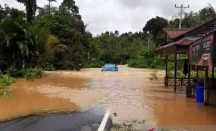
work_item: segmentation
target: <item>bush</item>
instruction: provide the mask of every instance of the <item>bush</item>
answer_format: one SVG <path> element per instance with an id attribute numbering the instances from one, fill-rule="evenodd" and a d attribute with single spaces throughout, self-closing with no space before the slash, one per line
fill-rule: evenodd
<path id="1" fill-rule="evenodd" d="M 130 59 L 128 62 L 128 66 L 130 67 L 139 68 L 148 68 L 148 66 L 144 59 Z"/>
<path id="2" fill-rule="evenodd" d="M 42 69 L 27 69 L 25 72 L 24 78 L 25 76 L 26 80 L 32 80 L 36 78 L 41 78 L 42 76 Z"/>
<path id="3" fill-rule="evenodd" d="M 8 75 L 12 77 L 18 77 L 19 75 L 19 70 L 14 66 L 12 66 L 5 71 L 7 75 Z"/>
<path id="4" fill-rule="evenodd" d="M 105 63 L 103 61 L 97 60 L 95 61 L 87 61 L 83 62 L 83 67 L 86 68 L 102 68 L 100 67 L 104 66 Z"/>
<path id="5" fill-rule="evenodd" d="M 53 64 L 46 62 L 47 63 L 43 63 L 41 66 L 42 69 L 46 71 L 54 71 L 55 69 Z"/>
<path id="6" fill-rule="evenodd" d="M 165 64 L 163 58 L 161 57 L 154 57 L 156 58 L 152 60 L 154 61 L 148 64 L 150 64 L 150 68 L 157 69 L 164 69 L 165 68 Z"/>
<path id="7" fill-rule="evenodd" d="M 11 84 L 15 82 L 15 79 L 14 78 L 9 76 L 10 75 L 2 75 L 1 78 L 1 85 L 3 88 L 6 87 L 10 86 Z"/>

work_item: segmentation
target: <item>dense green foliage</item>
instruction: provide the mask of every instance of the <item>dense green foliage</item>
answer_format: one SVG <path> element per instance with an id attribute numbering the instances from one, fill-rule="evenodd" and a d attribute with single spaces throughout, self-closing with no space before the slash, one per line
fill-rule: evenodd
<path id="1" fill-rule="evenodd" d="M 0 78 L 0 88 L 4 88 L 9 86 L 16 81 L 15 80 L 14 78 L 9 76 L 10 75 L 1 75 Z"/>
<path id="2" fill-rule="evenodd" d="M 40 69 L 28 69 L 24 70 L 24 77 L 28 80 L 32 80 L 36 78 L 41 78 L 42 76 L 42 70 Z"/>
<path id="3" fill-rule="evenodd" d="M 138 51 L 138 57 L 137 57 L 130 59 L 128 63 L 129 67 L 144 68 L 158 68 L 160 69 L 165 67 L 164 61 L 162 57 L 157 56 L 154 52 L 154 51 L 156 47 L 156 45 L 152 43 L 150 44 L 149 45 L 149 46 L 141 48 Z"/>
<path id="4" fill-rule="evenodd" d="M 137 51 L 140 47 L 144 47 L 146 45 L 145 41 L 145 37 L 143 33 L 141 32 L 134 33 L 134 34 L 130 32 L 129 33 L 125 33 L 121 35 L 118 34 L 118 31 L 115 31 L 115 33 L 111 32 L 102 33 L 101 36 L 97 36 L 93 38 L 90 42 L 90 46 L 88 52 L 85 54 L 87 59 L 86 61 L 90 63 L 94 62 L 103 64 L 104 63 L 109 63 L 126 64 L 129 59 L 138 55 Z"/>

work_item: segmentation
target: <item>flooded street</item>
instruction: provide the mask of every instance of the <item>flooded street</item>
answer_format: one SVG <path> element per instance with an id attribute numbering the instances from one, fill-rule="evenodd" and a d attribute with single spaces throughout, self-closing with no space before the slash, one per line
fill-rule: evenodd
<path id="1" fill-rule="evenodd" d="M 0 120 L 15 118 L 27 114 L 36 113 L 41 111 L 60 110 L 68 110 L 87 109 L 92 107 L 97 108 L 101 107 L 110 109 L 113 116 L 113 122 L 118 124 L 127 123 L 136 123 L 148 125 L 216 125 L 216 107 L 206 107 L 202 104 L 197 104 L 194 99 L 186 99 L 185 94 L 175 94 L 172 88 L 166 88 L 162 86 L 164 71 L 159 71 L 158 74 L 159 80 L 155 81 L 149 81 L 150 73 L 154 70 L 129 68 L 126 66 L 119 66 L 119 72 L 101 72 L 100 69 L 84 69 L 79 72 L 64 71 L 46 72 L 46 76 L 41 79 L 37 79 L 33 81 L 28 81 L 21 79 L 17 80 L 17 83 L 13 84 L 11 88 L 12 92 L 8 98 L 0 98 Z"/>

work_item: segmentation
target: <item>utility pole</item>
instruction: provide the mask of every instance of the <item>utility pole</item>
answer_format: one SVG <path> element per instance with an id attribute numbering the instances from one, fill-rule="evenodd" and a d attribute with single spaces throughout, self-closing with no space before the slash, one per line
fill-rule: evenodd
<path id="1" fill-rule="evenodd" d="M 56 2 L 56 0 L 48 0 L 49 4 L 48 7 L 49 5 L 48 9 L 49 7 L 49 16 L 51 13 L 51 2 L 54 2 L 52 1 Z"/>
<path id="2" fill-rule="evenodd" d="M 50 16 L 50 12 L 51 4 L 50 6 L 51 0 L 49 0 L 49 14 Z"/>
<path id="3" fill-rule="evenodd" d="M 177 6 L 175 3 L 175 8 L 180 8 L 180 16 L 179 29 L 181 29 L 182 21 L 184 10 L 184 8 L 190 8 L 190 5 L 189 5 L 186 7 L 183 6 L 183 3 L 181 6 Z"/>

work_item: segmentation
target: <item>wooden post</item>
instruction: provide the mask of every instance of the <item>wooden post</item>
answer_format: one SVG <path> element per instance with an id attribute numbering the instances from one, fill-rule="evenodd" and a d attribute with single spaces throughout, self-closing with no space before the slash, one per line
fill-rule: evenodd
<path id="1" fill-rule="evenodd" d="M 188 64 L 188 83 L 190 86 L 191 80 L 190 82 L 191 76 L 191 66 L 192 65 Z"/>
<path id="2" fill-rule="evenodd" d="M 215 79 L 214 78 L 214 67 L 212 67 L 212 79 Z M 212 80 L 212 81 L 213 81 L 214 80 Z"/>
<path id="3" fill-rule="evenodd" d="M 176 93 L 177 89 L 177 84 L 176 86 L 177 82 L 177 53 L 175 53 L 175 65 L 174 78 L 174 90 Z"/>
<path id="4" fill-rule="evenodd" d="M 208 85 L 209 87 L 208 80 L 208 73 L 209 69 L 207 65 L 205 68 L 205 75 L 204 86 L 205 90 L 204 95 L 204 105 L 208 105 L 208 99 L 209 96 L 208 93 L 209 95 L 208 91 L 209 93 L 208 88 L 209 88 Z"/>
<path id="5" fill-rule="evenodd" d="M 168 76 L 168 56 L 166 56 L 166 76 Z"/>
<path id="6" fill-rule="evenodd" d="M 164 85 L 167 86 L 168 86 L 168 56 L 166 55 L 165 65 L 166 65 L 165 79 L 165 81 Z"/>

